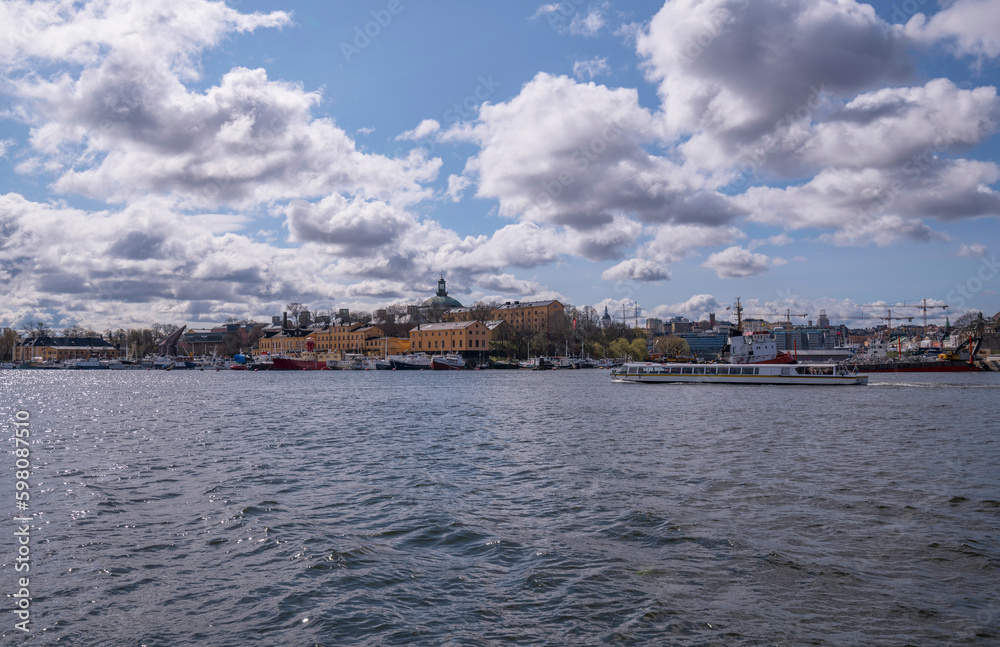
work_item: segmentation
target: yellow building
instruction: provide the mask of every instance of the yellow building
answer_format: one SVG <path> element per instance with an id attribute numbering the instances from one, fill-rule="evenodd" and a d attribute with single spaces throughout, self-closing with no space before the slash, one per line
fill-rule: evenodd
<path id="1" fill-rule="evenodd" d="M 301 335 L 297 336 L 290 335 L 283 332 L 268 338 L 263 338 L 258 341 L 258 353 L 263 354 L 299 353 L 306 350 L 306 337 Z"/>
<path id="2" fill-rule="evenodd" d="M 492 309 L 488 318 L 492 320 L 505 320 L 515 331 L 540 332 L 550 334 L 563 331 L 565 327 L 565 307 L 556 299 L 546 301 L 524 302 L 519 301 L 507 302 Z M 444 313 L 444 318 L 449 321 L 466 321 L 474 317 L 478 309 L 472 308 L 454 308 Z"/>
<path id="3" fill-rule="evenodd" d="M 481 321 L 457 321 L 451 322 L 424 324 L 410 330 L 410 350 L 414 352 L 437 353 L 485 353 L 489 351 L 490 331 Z"/>
<path id="4" fill-rule="evenodd" d="M 305 339 L 313 341 L 315 350 L 319 352 L 328 351 L 338 351 L 350 353 L 367 353 L 369 340 L 384 337 L 383 331 L 376 326 L 355 323 L 350 325 L 332 326 L 318 330 L 308 335 Z"/>
<path id="5" fill-rule="evenodd" d="M 365 355 L 384 358 L 388 355 L 402 355 L 410 350 L 411 340 L 395 337 L 375 337 L 365 340 Z"/>

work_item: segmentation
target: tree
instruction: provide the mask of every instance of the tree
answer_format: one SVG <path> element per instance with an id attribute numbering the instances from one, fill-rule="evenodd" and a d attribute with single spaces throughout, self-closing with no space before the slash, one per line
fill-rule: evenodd
<path id="1" fill-rule="evenodd" d="M 34 320 L 28 322 L 24 328 L 25 336 L 29 338 L 50 337 L 54 335 L 53 331 L 41 320 Z"/>
<path id="2" fill-rule="evenodd" d="M 644 338 L 635 338 L 629 345 L 629 356 L 636 361 L 643 361 L 646 359 L 648 351 L 646 342 Z"/>
<path id="3" fill-rule="evenodd" d="M 4 327 L 0 333 L 0 361 L 12 361 L 14 356 L 14 350 L 18 343 L 20 338 L 16 330 Z"/>
<path id="4" fill-rule="evenodd" d="M 664 338 L 659 338 L 656 343 L 655 348 L 661 355 L 668 357 L 680 357 L 689 356 L 691 352 L 688 342 L 682 338 L 674 335 L 671 335 Z"/>
<path id="5" fill-rule="evenodd" d="M 302 304 L 298 302 L 291 302 L 285 306 L 285 310 L 289 316 L 289 320 L 293 322 L 298 322 L 299 314 L 307 308 Z"/>
<path id="6" fill-rule="evenodd" d="M 479 321 L 483 323 L 494 319 L 494 311 L 500 304 L 499 300 L 490 301 L 478 300 L 469 309 L 468 320 L 473 321 Z"/>
<path id="7" fill-rule="evenodd" d="M 952 327 L 954 332 L 974 332 L 981 329 L 983 324 L 982 313 L 977 311 L 969 311 L 954 320 Z"/>
<path id="8" fill-rule="evenodd" d="M 95 331 L 79 324 L 75 324 L 65 329 L 61 332 L 63 337 L 99 337 L 100 335 Z"/>
<path id="9" fill-rule="evenodd" d="M 232 356 L 238 353 L 242 346 L 242 340 L 239 334 L 232 331 L 228 331 L 223 335 L 222 342 L 223 352 L 228 356 Z"/>

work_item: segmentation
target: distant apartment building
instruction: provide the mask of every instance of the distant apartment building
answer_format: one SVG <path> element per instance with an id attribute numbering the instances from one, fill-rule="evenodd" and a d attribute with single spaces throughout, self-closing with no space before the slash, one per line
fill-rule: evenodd
<path id="1" fill-rule="evenodd" d="M 646 332 L 650 335 L 655 336 L 664 334 L 664 323 L 661 319 L 650 317 L 646 319 Z"/>

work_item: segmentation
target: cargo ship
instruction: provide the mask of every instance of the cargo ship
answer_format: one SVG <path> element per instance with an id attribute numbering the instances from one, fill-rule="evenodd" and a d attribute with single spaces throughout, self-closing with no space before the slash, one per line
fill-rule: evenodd
<path id="1" fill-rule="evenodd" d="M 865 372 L 975 372 L 981 370 L 974 360 L 979 350 L 982 341 L 981 337 L 968 339 L 952 351 L 939 354 L 935 356 L 921 356 L 894 358 L 863 356 L 842 363 L 843 367 Z M 968 359 L 961 359 L 959 353 L 968 345 L 970 354 Z"/>

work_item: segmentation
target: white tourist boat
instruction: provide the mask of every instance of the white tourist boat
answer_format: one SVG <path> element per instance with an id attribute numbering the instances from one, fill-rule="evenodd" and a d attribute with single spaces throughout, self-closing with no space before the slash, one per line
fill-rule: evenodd
<path id="1" fill-rule="evenodd" d="M 627 363 L 612 373 L 612 381 L 623 382 L 650 383 L 697 383 L 787 385 L 867 385 L 869 375 L 831 364 L 715 364 L 679 363 L 662 364 L 647 362 Z"/>

